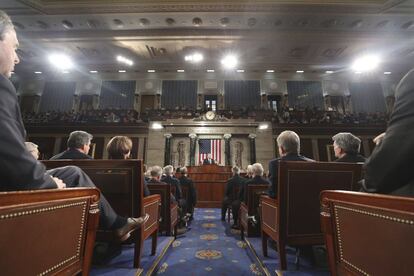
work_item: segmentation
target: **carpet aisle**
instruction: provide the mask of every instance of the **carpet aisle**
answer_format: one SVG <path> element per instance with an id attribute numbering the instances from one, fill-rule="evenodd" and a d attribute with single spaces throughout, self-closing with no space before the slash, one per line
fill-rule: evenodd
<path id="1" fill-rule="evenodd" d="M 264 275 L 259 265 L 255 261 L 247 247 L 246 243 L 240 240 L 239 231 L 231 230 L 228 223 L 221 221 L 220 209 L 196 209 L 194 219 L 190 226 L 191 230 L 179 236 L 172 246 L 159 268 L 157 273 L 164 275 L 178 275 L 183 272 L 186 275 Z"/>

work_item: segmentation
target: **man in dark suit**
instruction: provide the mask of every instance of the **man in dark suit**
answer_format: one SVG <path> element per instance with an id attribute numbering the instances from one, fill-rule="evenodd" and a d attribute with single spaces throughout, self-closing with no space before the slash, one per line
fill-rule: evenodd
<path id="1" fill-rule="evenodd" d="M 151 186 L 151 184 L 160 184 L 169 185 L 161 180 L 162 172 L 162 168 L 159 166 L 154 166 L 149 168 L 150 173 L 150 177 L 148 181 L 147 182 L 148 186 Z M 178 203 L 176 199 L 175 195 L 171 194 L 171 198 L 170 202 L 173 203 Z"/>
<path id="2" fill-rule="evenodd" d="M 278 165 L 279 161 L 315 161 L 301 155 L 300 154 L 300 138 L 295 132 L 291 131 L 283 131 L 277 138 L 278 150 L 281 157 L 274 159 L 269 162 L 269 179 L 271 186 L 269 190 L 269 196 L 273 198 L 277 198 L 278 186 Z"/>
<path id="3" fill-rule="evenodd" d="M 414 172 L 413 168 L 414 160 L 414 81 L 414 69 L 411 69 L 403 78 L 398 85 L 396 91 L 394 108 L 384 137 L 381 143 L 375 147 L 374 151 L 365 163 L 365 180 L 362 185 L 364 191 L 375 193 L 389 194 L 407 196 L 414 196 Z"/>
<path id="4" fill-rule="evenodd" d="M 238 195 L 238 199 L 233 202 L 232 206 L 232 210 L 234 221 L 234 225 L 233 223 L 232 228 L 237 229 L 239 228 L 238 221 L 238 215 L 241 204 L 241 202 L 243 202 L 247 203 L 246 193 L 247 189 L 247 186 L 252 185 L 257 185 L 261 184 L 270 185 L 270 183 L 267 179 L 263 177 L 264 171 L 262 164 L 258 163 L 254 163 L 252 167 L 253 178 L 247 181 L 242 185 Z"/>
<path id="5" fill-rule="evenodd" d="M 43 165 L 37 161 L 31 153 L 26 149 L 25 142 L 26 132 L 22 120 L 17 98 L 16 91 L 13 85 L 8 79 L 14 69 L 14 65 L 18 63 L 19 59 L 16 53 L 19 44 L 16 35 L 11 19 L 2 11 L 0 11 L 0 130 L 0 176 L 2 180 L 0 186 L 0 191 L 11 191 L 45 189 L 51 189 L 71 187 L 96 187 L 90 179 L 82 170 L 77 167 L 72 166 L 64 167 L 46 171 Z M 99 205 L 100 209 L 100 227 L 102 228 L 114 230 L 115 235 L 121 240 L 128 238 L 131 232 L 139 228 L 149 218 L 125 218 L 116 214 L 102 194 Z"/>
<path id="6" fill-rule="evenodd" d="M 180 177 L 178 178 L 180 183 L 181 188 L 186 187 L 188 192 L 186 200 L 187 209 L 186 212 L 191 214 L 190 216 L 190 220 L 194 219 L 193 218 L 194 208 L 197 202 L 197 198 L 196 189 L 192 179 L 188 178 L 187 176 L 187 172 L 188 172 L 186 167 L 181 167 L 179 173 L 180 171 Z"/>
<path id="7" fill-rule="evenodd" d="M 228 206 L 233 204 L 232 203 L 237 199 L 238 192 L 237 194 L 233 193 L 236 191 L 240 191 L 240 190 L 247 180 L 246 178 L 240 177 L 240 171 L 239 167 L 235 166 L 232 169 L 233 174 L 232 178 L 228 180 L 226 185 L 225 196 L 222 203 L 221 218 L 222 221 L 226 220 L 225 219 L 225 214 Z M 234 218 L 235 214 L 233 214 Z"/>
<path id="8" fill-rule="evenodd" d="M 214 159 L 211 158 L 211 154 L 208 154 L 206 159 L 203 160 L 203 165 L 210 164 L 215 164 L 215 163 Z"/>
<path id="9" fill-rule="evenodd" d="M 92 135 L 84 131 L 72 131 L 67 141 L 67 150 L 56 155 L 50 158 L 50 160 L 65 159 L 93 159 L 88 153 L 90 149 L 91 140 L 94 139 Z"/>
<path id="10" fill-rule="evenodd" d="M 352 163 L 365 162 L 365 157 L 359 154 L 361 142 L 359 138 L 348 132 L 342 132 L 337 134 L 332 137 L 335 157 L 339 158 L 333 162 L 345 162 Z"/>

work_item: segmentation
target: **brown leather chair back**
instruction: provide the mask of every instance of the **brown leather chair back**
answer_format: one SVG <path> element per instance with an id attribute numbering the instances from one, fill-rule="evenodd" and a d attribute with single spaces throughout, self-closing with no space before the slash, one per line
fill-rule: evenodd
<path id="1" fill-rule="evenodd" d="M 289 244 L 323 244 L 323 236 L 320 228 L 319 211 L 319 198 L 320 192 L 327 189 L 348 190 L 354 190 L 361 177 L 362 164 L 318 162 L 279 162 L 279 169 L 278 201 L 279 209 L 278 223 L 281 236 Z"/>
<path id="2" fill-rule="evenodd" d="M 98 189 L 88 188 L 79 188 L 75 189 L 61 189 L 28 191 L 18 192 L 0 192 L 0 275 L 75 275 L 81 272 L 85 275 L 89 273 L 96 231 L 98 226 L 99 216 L 98 202 L 100 195 Z"/>
<path id="3" fill-rule="evenodd" d="M 414 198 L 341 191 L 322 191 L 321 196 L 321 221 L 328 252 L 331 275 L 395 275 L 404 276 L 413 275 L 414 267 L 412 251 L 414 247 Z"/>

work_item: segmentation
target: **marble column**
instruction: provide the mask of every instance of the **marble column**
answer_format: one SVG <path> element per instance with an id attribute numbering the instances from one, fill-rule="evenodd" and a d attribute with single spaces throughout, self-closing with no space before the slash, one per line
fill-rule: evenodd
<path id="1" fill-rule="evenodd" d="M 189 157 L 190 162 L 190 166 L 194 166 L 195 164 L 195 159 L 196 145 L 197 135 L 195 133 L 191 133 L 189 134 L 190 142 L 190 159 Z"/>
<path id="2" fill-rule="evenodd" d="M 225 164 L 226 166 L 230 166 L 231 164 L 231 151 L 230 140 L 232 135 L 230 134 L 224 134 L 223 136 L 225 140 Z"/>
<path id="3" fill-rule="evenodd" d="M 250 140 L 250 164 L 252 164 L 256 163 L 256 154 L 255 139 L 257 136 L 258 135 L 252 133 L 248 135 L 248 137 Z"/>
<path id="4" fill-rule="evenodd" d="M 164 133 L 165 141 L 165 145 L 164 162 L 164 166 L 172 164 L 171 163 L 171 142 L 172 134 L 168 133 L 166 133 L 165 135 Z"/>

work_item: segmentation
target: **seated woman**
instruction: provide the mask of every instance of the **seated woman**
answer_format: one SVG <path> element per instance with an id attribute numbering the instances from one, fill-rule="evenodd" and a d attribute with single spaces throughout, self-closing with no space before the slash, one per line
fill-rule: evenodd
<path id="1" fill-rule="evenodd" d="M 108 158 L 111 159 L 129 159 L 131 154 L 132 144 L 133 146 L 132 141 L 129 137 L 125 136 L 114 136 L 108 143 L 106 147 L 108 154 Z M 144 178 L 144 197 L 145 197 L 150 195 L 150 193 L 146 182 Z"/>

